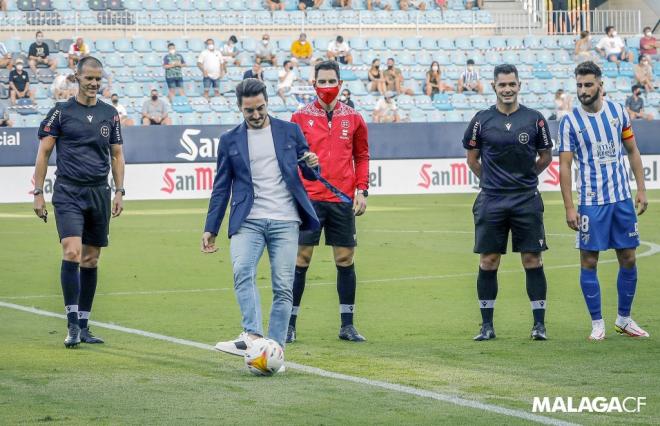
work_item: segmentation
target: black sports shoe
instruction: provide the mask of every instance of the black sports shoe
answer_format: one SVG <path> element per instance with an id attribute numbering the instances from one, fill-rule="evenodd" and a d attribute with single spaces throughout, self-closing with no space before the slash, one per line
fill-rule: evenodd
<path id="1" fill-rule="evenodd" d="M 291 343 L 295 342 L 296 338 L 296 330 L 294 326 L 289 325 L 288 328 L 285 343 Z"/>
<path id="2" fill-rule="evenodd" d="M 493 339 L 496 337 L 493 325 L 492 323 L 483 323 L 480 332 L 480 334 L 474 337 L 475 342 L 476 341 L 483 341 Z"/>
<path id="3" fill-rule="evenodd" d="M 546 333 L 546 329 L 543 323 L 539 322 L 535 323 L 531 331 L 531 338 L 534 340 L 547 340 Z"/>
<path id="4" fill-rule="evenodd" d="M 100 338 L 93 335 L 89 329 L 89 327 L 86 327 L 81 329 L 80 337 L 80 341 L 83 343 L 94 344 L 100 344 L 104 343 L 104 340 Z"/>
<path id="5" fill-rule="evenodd" d="M 81 330 L 78 324 L 68 324 L 68 334 L 64 342 L 65 347 L 68 348 L 76 347 L 81 342 L 80 333 L 81 335 Z"/>
<path id="6" fill-rule="evenodd" d="M 362 342 L 366 341 L 366 338 L 359 334 L 355 327 L 351 324 L 352 325 L 347 325 L 340 328 L 339 335 L 339 339 L 355 342 Z"/>

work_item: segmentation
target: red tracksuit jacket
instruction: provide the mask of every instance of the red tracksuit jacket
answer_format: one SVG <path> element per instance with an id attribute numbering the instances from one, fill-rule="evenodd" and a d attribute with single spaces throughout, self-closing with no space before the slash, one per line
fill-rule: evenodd
<path id="1" fill-rule="evenodd" d="M 368 129 L 361 115 L 353 109 L 338 101 L 333 112 L 332 121 L 328 122 L 327 115 L 318 102 L 314 101 L 292 115 L 291 121 L 299 125 L 309 145 L 311 151 L 318 155 L 322 176 L 347 195 L 353 198 L 356 189 L 368 190 L 369 174 Z M 340 202 L 340 200 L 320 182 L 303 179 L 303 184 L 312 201 Z"/>

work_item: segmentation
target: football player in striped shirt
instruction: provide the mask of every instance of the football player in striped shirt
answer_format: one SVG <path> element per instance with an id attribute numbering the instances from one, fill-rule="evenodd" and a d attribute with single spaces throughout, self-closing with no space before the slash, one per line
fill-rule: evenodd
<path id="1" fill-rule="evenodd" d="M 642 163 L 633 132 L 630 117 L 623 106 L 602 97 L 603 87 L 601 70 L 595 63 L 588 61 L 577 66 L 575 72 L 577 87 L 577 95 L 581 105 L 576 107 L 559 122 L 560 182 L 568 226 L 577 232 L 576 246 L 580 249 L 581 265 L 580 284 L 592 321 L 590 340 L 601 340 L 605 338 L 605 327 L 601 312 L 601 295 L 597 272 L 597 267 L 600 251 L 615 249 L 620 267 L 617 280 L 618 300 L 618 315 L 614 327 L 618 333 L 634 337 L 649 337 L 648 333 L 636 324 L 630 314 L 637 283 L 636 250 L 640 240 L 636 212 L 641 215 L 648 207 Z M 633 204 L 627 165 L 624 159 L 624 147 L 637 185 L 637 192 Z M 577 165 L 577 189 L 578 209 L 574 205 L 572 195 L 572 163 L 575 157 Z"/>

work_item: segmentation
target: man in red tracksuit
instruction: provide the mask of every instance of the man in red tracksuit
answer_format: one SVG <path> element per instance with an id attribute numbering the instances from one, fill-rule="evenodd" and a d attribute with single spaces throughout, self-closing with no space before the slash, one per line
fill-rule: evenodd
<path id="1" fill-rule="evenodd" d="M 367 340 L 358 333 L 353 324 L 353 316 L 355 305 L 356 277 L 353 260 L 356 242 L 355 216 L 360 216 L 366 211 L 369 170 L 368 129 L 362 116 L 353 109 L 338 101 L 338 95 L 342 84 L 338 62 L 326 61 L 316 65 L 314 86 L 318 96 L 317 100 L 292 115 L 291 121 L 300 126 L 312 152 L 318 153 L 321 176 L 347 196 L 352 202 L 344 202 L 320 182 L 303 181 L 325 234 L 326 245 L 332 246 L 337 270 L 337 288 L 339 296 L 341 323 L 339 339 L 358 342 Z M 306 272 L 310 264 L 314 248 L 320 241 L 321 231 L 300 231 L 298 255 L 294 279 L 293 306 L 286 342 L 291 344 L 296 338 L 296 321 L 305 283 Z"/>

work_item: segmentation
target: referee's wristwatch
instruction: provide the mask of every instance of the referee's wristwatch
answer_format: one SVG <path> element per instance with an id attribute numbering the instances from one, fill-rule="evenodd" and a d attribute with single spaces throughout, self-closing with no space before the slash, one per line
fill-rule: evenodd
<path id="1" fill-rule="evenodd" d="M 115 190 L 115 194 L 117 193 L 121 193 L 122 196 L 125 196 L 126 193 L 124 188 L 116 188 Z"/>
<path id="2" fill-rule="evenodd" d="M 368 190 L 362 190 L 358 189 L 357 192 L 358 194 L 362 194 L 365 198 L 369 196 Z"/>
<path id="3" fill-rule="evenodd" d="M 44 194 L 43 189 L 39 188 L 35 188 L 33 191 L 33 195 L 36 196 Z"/>

